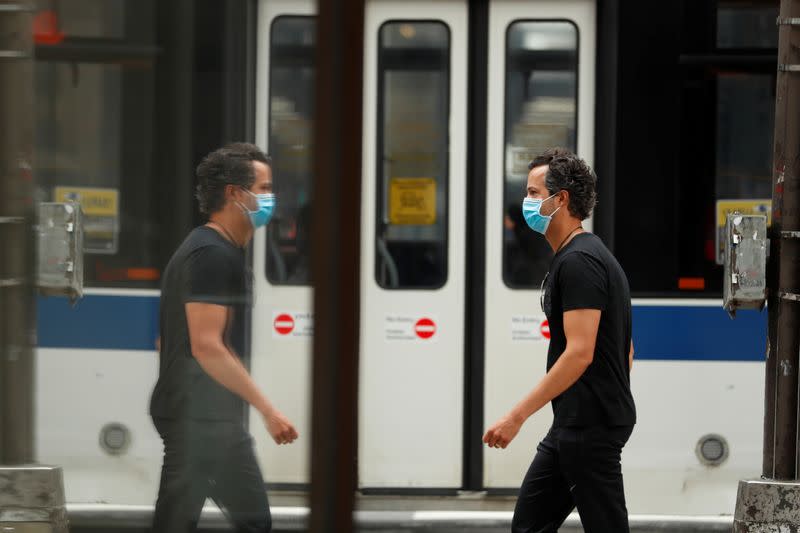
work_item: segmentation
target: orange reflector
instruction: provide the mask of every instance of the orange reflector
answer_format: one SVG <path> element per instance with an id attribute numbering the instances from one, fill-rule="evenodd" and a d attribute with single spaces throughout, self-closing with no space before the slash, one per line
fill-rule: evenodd
<path id="1" fill-rule="evenodd" d="M 678 279 L 678 286 L 680 290 L 705 290 L 705 278 L 683 277 Z"/>
<path id="2" fill-rule="evenodd" d="M 160 273 L 158 269 L 152 268 L 129 268 L 126 272 L 126 279 L 130 280 L 141 281 L 155 281 L 160 279 Z"/>
<path id="3" fill-rule="evenodd" d="M 36 44 L 54 45 L 59 44 L 64 40 L 65 34 L 59 31 L 57 14 L 51 10 L 46 10 L 39 13 L 35 16 L 33 24 L 34 40 Z"/>

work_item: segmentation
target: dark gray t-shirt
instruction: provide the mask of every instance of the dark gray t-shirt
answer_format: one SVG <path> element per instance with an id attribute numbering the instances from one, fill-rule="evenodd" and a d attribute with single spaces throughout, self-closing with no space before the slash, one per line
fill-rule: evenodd
<path id="1" fill-rule="evenodd" d="M 245 351 L 245 313 L 251 302 L 250 284 L 243 250 L 230 243 L 212 228 L 201 226 L 192 231 L 173 255 L 164 272 L 161 291 L 160 315 L 161 348 L 158 380 L 151 397 L 150 416 L 161 418 L 187 418 L 203 420 L 224 420 L 243 421 L 246 411 L 244 401 L 211 378 L 202 368 L 192 354 L 184 305 L 189 302 L 212 303 L 228 307 L 230 312 L 224 338 L 226 344 L 239 358 Z"/>
<path id="2" fill-rule="evenodd" d="M 618 262 L 598 237 L 590 233 L 580 233 L 554 256 L 544 288 L 543 302 L 550 329 L 551 337 L 548 353 L 547 370 L 551 369 L 566 348 L 563 318 L 565 312 L 581 309 L 599 309 L 601 315 L 593 361 L 578 381 L 553 401 L 554 426 L 624 426 L 636 424 L 636 410 L 630 387 L 629 354 L 632 330 L 630 290 L 626 276 Z"/>

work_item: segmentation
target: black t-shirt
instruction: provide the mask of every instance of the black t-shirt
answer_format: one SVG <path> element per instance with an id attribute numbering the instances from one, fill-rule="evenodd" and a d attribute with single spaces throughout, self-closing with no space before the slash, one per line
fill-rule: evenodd
<path id="1" fill-rule="evenodd" d="M 598 237 L 590 233 L 579 233 L 553 257 L 549 273 L 544 284 L 543 302 L 551 333 L 547 365 L 548 372 L 567 347 L 562 316 L 565 312 L 581 309 L 599 309 L 601 315 L 593 361 L 577 382 L 552 401 L 555 426 L 612 426 L 633 425 L 636 420 L 635 406 L 630 387 L 629 353 L 631 341 L 631 306 L 629 285 L 625 274 L 618 262 Z"/>
<path id="2" fill-rule="evenodd" d="M 192 354 L 189 337 L 185 307 L 189 301 L 222 305 L 229 307 L 229 316 L 224 338 L 226 344 L 237 357 L 243 355 L 245 346 L 245 312 L 251 301 L 249 276 L 246 271 L 244 251 L 228 241 L 212 228 L 201 226 L 192 231 L 173 255 L 164 272 L 161 292 L 160 313 L 161 342 L 159 376 L 151 398 L 150 413 L 152 417 L 244 421 L 246 402 L 216 381 L 204 371 Z"/>

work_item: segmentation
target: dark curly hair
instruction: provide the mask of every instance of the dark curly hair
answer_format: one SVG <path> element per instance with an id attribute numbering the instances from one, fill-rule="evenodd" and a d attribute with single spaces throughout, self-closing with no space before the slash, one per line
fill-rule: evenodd
<path id="1" fill-rule="evenodd" d="M 197 167 L 196 172 L 198 183 L 196 189 L 196 197 L 199 203 L 199 208 L 202 213 L 208 215 L 221 209 L 225 202 L 225 187 L 230 184 L 248 188 L 252 186 L 255 180 L 255 173 L 252 162 L 258 161 L 270 166 L 272 162 L 270 157 L 254 144 L 246 143 L 231 143 L 208 154 Z"/>
<path id="2" fill-rule="evenodd" d="M 545 177 L 545 185 L 551 196 L 562 190 L 569 191 L 569 213 L 583 221 L 590 216 L 596 202 L 596 175 L 586 162 L 567 149 L 558 147 L 549 149 L 532 160 L 528 167 L 530 171 L 539 166 L 548 165 L 548 170 Z"/>

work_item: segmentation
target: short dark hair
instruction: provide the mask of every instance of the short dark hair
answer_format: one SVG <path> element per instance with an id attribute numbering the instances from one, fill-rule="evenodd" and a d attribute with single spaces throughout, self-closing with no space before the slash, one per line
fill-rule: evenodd
<path id="1" fill-rule="evenodd" d="M 567 149 L 556 147 L 547 150 L 532 160 L 528 167 L 530 171 L 539 166 L 548 165 L 548 170 L 545 177 L 545 185 L 551 195 L 555 194 L 562 190 L 569 191 L 569 203 L 568 208 L 570 213 L 581 220 L 588 218 L 591 214 L 596 202 L 596 175 L 586 162 Z"/>
<path id="2" fill-rule="evenodd" d="M 197 167 L 196 172 L 198 183 L 196 189 L 196 197 L 199 203 L 199 208 L 202 213 L 208 215 L 221 209 L 225 202 L 225 187 L 230 184 L 248 188 L 252 186 L 255 180 L 255 171 L 252 163 L 256 161 L 271 166 L 272 160 L 255 144 L 237 142 L 229 144 L 208 154 Z"/>

